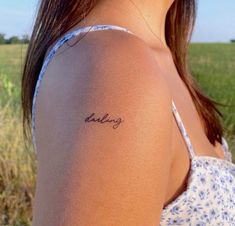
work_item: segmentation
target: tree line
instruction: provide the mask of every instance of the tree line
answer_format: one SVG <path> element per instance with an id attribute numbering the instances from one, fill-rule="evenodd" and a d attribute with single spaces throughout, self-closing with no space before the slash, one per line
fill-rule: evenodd
<path id="1" fill-rule="evenodd" d="M 21 38 L 17 36 L 13 36 L 7 39 L 5 38 L 5 34 L 1 33 L 0 34 L 0 45 L 3 44 L 28 44 L 30 39 L 29 35 L 23 35 Z M 235 43 L 235 39 L 231 39 L 230 41 L 231 43 Z"/>
<path id="2" fill-rule="evenodd" d="M 0 44 L 25 44 L 29 43 L 29 35 L 24 35 L 21 37 L 16 36 L 12 36 L 9 38 L 5 38 L 5 34 L 1 33 L 0 34 Z"/>

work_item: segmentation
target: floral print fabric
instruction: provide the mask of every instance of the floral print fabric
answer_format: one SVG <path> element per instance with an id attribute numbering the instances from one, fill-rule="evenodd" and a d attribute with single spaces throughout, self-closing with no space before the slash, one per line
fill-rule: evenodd
<path id="1" fill-rule="evenodd" d="M 186 191 L 182 193 L 172 202 L 163 209 L 161 216 L 161 225 L 196 225 L 200 226 L 209 225 L 218 225 L 229 226 L 235 225 L 235 165 L 230 161 L 207 156 L 195 156 L 191 161 L 191 167 L 188 180 L 187 189 Z"/>
<path id="2" fill-rule="evenodd" d="M 187 189 L 172 202 L 165 207 L 162 211 L 160 225 L 164 226 L 173 225 L 205 226 L 209 225 L 218 226 L 235 226 L 235 166 L 232 162 L 232 156 L 225 138 L 222 138 L 222 143 L 225 154 L 225 159 L 221 159 L 208 156 L 196 156 L 192 145 L 183 123 L 173 100 L 172 101 L 172 111 L 187 146 L 191 161 L 191 165 L 187 185 Z M 42 66 L 35 88 L 32 106 L 32 133 L 34 150 L 37 151 L 35 135 L 35 116 L 36 98 L 38 94 L 39 87 L 46 69 L 56 52 L 65 42 L 83 32 L 113 29 L 120 30 L 134 34 L 126 28 L 115 25 L 95 25 L 93 26 L 82 27 L 74 31 L 68 33 L 58 40 L 46 57 Z"/>
<path id="3" fill-rule="evenodd" d="M 172 100 L 173 111 L 176 121 L 184 138 L 186 144 L 191 158 L 191 164 L 187 184 L 187 189 L 182 193 L 172 202 L 165 207 L 162 212 L 161 217 L 160 225 L 164 226 L 173 225 L 205 226 L 209 225 L 216 226 L 218 225 L 229 226 L 235 225 L 235 164 L 232 163 L 232 155 L 229 149 L 227 141 L 223 136 L 222 141 L 222 145 L 225 155 L 225 159 L 216 158 L 211 156 L 196 156 L 190 140 L 179 114 L 173 101 Z"/>

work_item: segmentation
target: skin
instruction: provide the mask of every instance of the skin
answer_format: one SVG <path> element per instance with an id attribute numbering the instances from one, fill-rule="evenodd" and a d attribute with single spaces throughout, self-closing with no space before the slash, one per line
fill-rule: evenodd
<path id="1" fill-rule="evenodd" d="M 165 41 L 164 31 L 165 17 L 172 1 L 145 1 L 133 0 L 141 10 L 156 35 L 160 37 L 161 41 L 152 34 L 142 19 L 138 18 L 138 13 L 131 3 L 125 0 L 107 1 L 103 0 L 95 7 L 87 17 L 74 28 L 96 24 L 116 24 L 126 27 L 137 35 L 133 35 L 116 30 L 108 31 L 90 32 L 79 43 L 72 47 L 62 46 L 49 65 L 41 83 L 36 105 L 36 141 L 38 149 L 38 169 L 37 182 L 33 212 L 33 226 L 45 225 L 56 226 L 78 225 L 91 226 L 96 225 L 103 226 L 110 225 L 121 226 L 126 225 L 130 226 L 159 225 L 162 209 L 185 190 L 190 164 L 189 154 L 172 112 L 171 105 L 171 99 L 175 102 L 197 155 L 203 155 L 224 158 L 221 145 L 217 143 L 215 147 L 211 145 L 204 132 L 201 121 L 189 93 L 178 74 Z"/>

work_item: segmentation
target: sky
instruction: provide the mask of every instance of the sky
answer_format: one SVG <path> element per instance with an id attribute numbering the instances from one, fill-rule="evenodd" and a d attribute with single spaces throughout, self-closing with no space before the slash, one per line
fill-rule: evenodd
<path id="1" fill-rule="evenodd" d="M 198 0 L 198 8 L 196 24 L 193 33 L 192 42 L 228 42 L 232 39 L 235 39 L 235 0 Z M 35 12 L 37 7 L 38 0 L 0 0 L 0 33 L 6 34 L 6 39 L 14 35 L 21 36 L 25 34 L 30 34 L 32 29 L 35 16 Z"/>

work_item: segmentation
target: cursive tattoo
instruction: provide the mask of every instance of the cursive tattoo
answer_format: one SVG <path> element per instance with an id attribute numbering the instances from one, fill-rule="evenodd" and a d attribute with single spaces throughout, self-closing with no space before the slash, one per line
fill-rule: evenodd
<path id="1" fill-rule="evenodd" d="M 115 129 L 119 126 L 121 122 L 123 122 L 125 121 L 120 118 L 115 119 L 117 120 L 113 119 L 109 119 L 111 118 L 105 119 L 108 117 L 108 113 L 105 114 L 102 118 L 98 117 L 96 118 L 94 117 L 95 113 L 92 113 L 92 114 L 85 118 L 85 122 L 92 122 L 107 123 L 105 122 L 112 123 L 116 123 L 113 125 L 113 129 Z"/>

